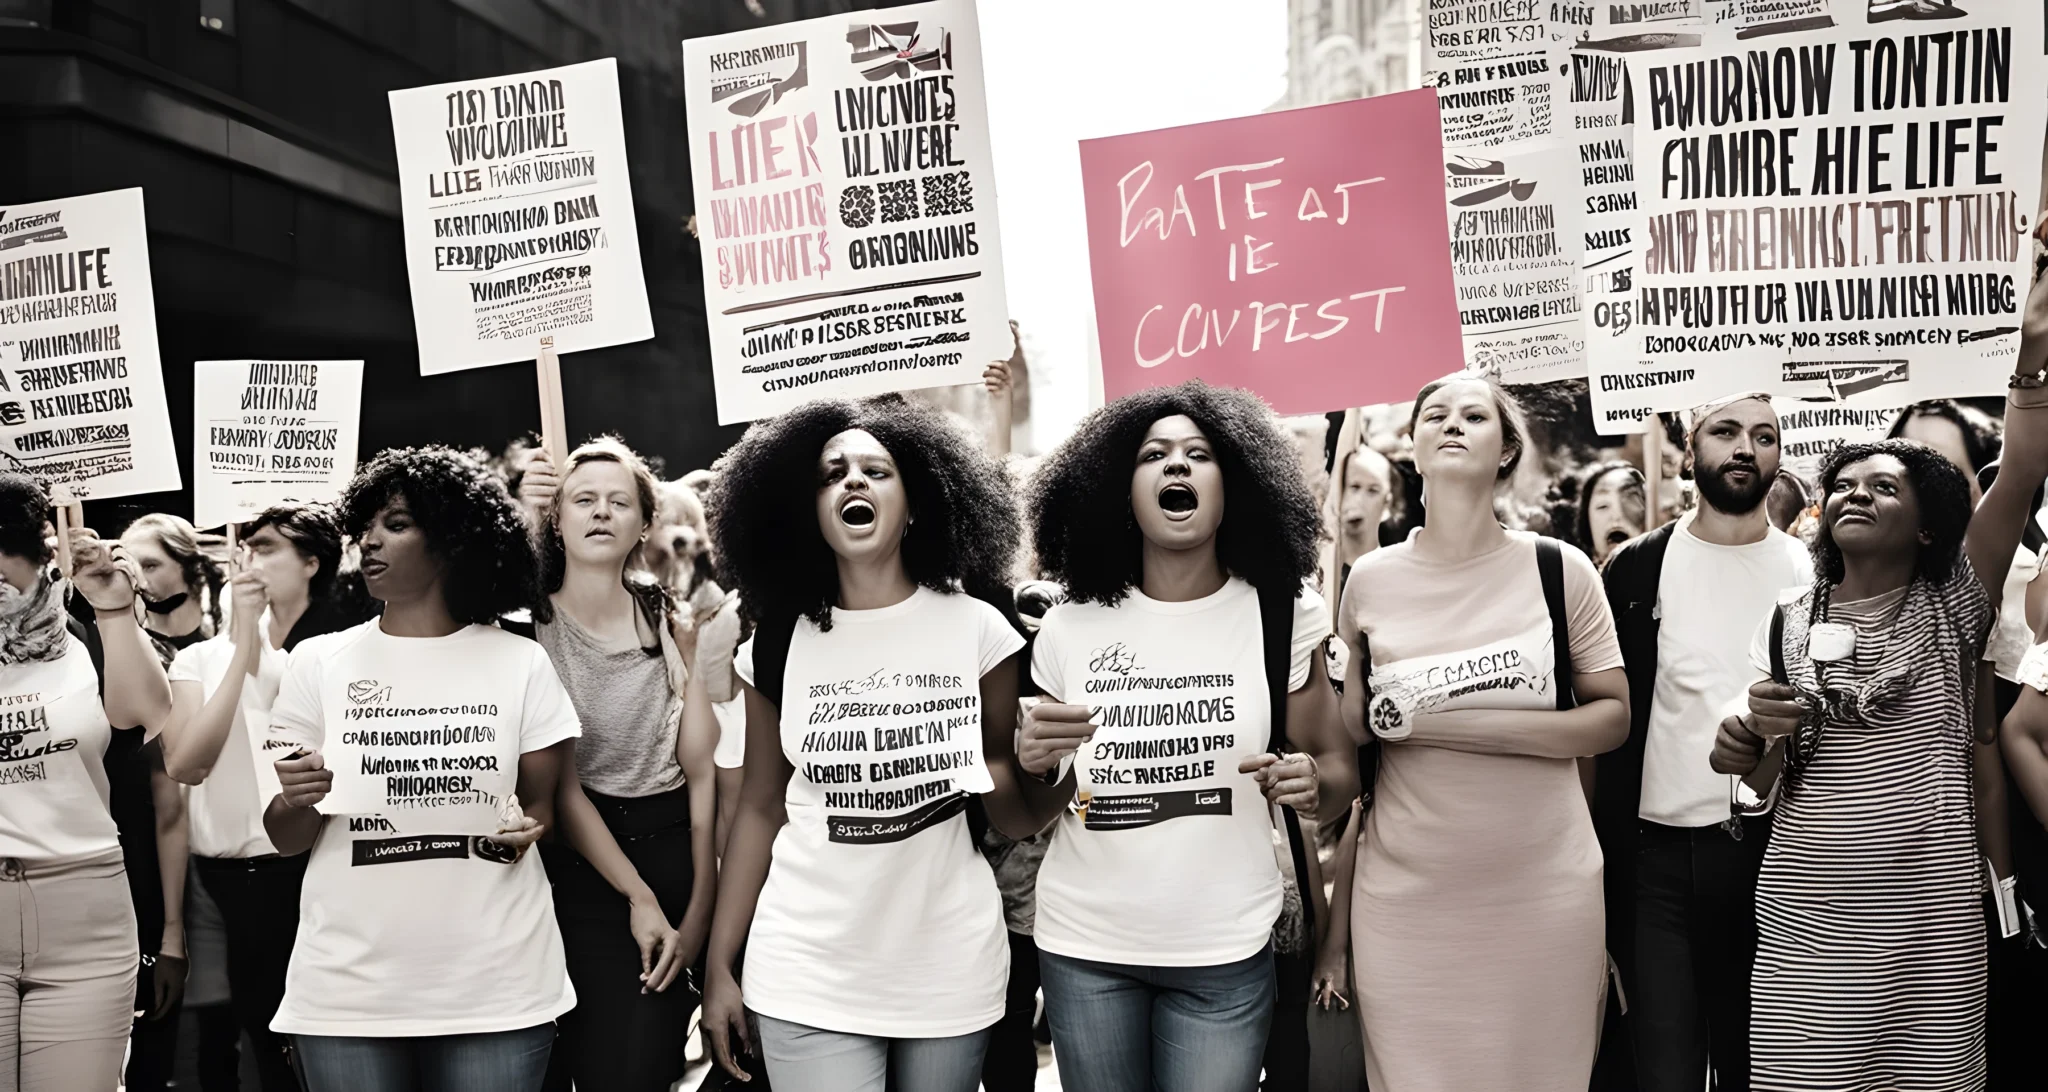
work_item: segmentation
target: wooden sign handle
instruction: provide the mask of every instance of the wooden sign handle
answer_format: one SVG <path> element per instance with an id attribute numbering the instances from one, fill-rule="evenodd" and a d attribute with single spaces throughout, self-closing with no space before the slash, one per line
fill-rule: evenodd
<path id="1" fill-rule="evenodd" d="M 537 383 L 540 401 L 542 447 L 559 473 L 567 462 L 567 436 L 559 359 L 553 348 L 553 337 L 542 337 L 540 351 L 536 359 Z"/>
<path id="2" fill-rule="evenodd" d="M 50 495 L 54 510 L 60 571 L 67 579 L 72 575 L 73 563 L 70 536 L 71 531 L 84 525 L 82 504 L 66 483 L 58 483 L 51 488 Z"/>
<path id="3" fill-rule="evenodd" d="M 1664 421 L 1661 414 L 1652 414 L 1649 418 L 1649 428 L 1645 435 L 1642 448 L 1646 507 L 1646 530 L 1661 526 L 1660 488 L 1662 472 L 1665 431 Z"/>

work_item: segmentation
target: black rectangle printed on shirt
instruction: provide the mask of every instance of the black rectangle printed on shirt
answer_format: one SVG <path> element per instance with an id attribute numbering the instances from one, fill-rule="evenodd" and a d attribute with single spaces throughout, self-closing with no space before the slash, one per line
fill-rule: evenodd
<path id="1" fill-rule="evenodd" d="M 469 855 L 470 838 L 463 836 L 441 835 L 423 835 L 410 837 L 354 841 L 352 848 L 352 866 L 377 865 L 435 859 L 466 859 Z"/>
<path id="2" fill-rule="evenodd" d="M 1114 830 L 1144 827 L 1188 816 L 1213 815 L 1229 816 L 1232 812 L 1232 788 L 1224 787 L 1163 792 L 1138 795 L 1093 796 L 1085 807 L 1084 826 L 1090 830 Z"/>
<path id="3" fill-rule="evenodd" d="M 880 844 L 904 840 L 963 811 L 969 797 L 963 792 L 933 800 L 913 810 L 886 817 L 826 816 L 829 842 L 848 844 Z"/>

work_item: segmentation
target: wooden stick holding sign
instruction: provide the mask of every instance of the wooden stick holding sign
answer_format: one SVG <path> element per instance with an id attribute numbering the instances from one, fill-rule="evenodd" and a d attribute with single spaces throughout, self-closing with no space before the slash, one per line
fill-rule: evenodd
<path id="1" fill-rule="evenodd" d="M 541 415 L 541 445 L 558 473 L 567 465 L 567 437 L 559 360 L 553 336 L 542 336 L 536 363 Z"/>
<path id="2" fill-rule="evenodd" d="M 83 526 L 83 513 L 82 506 L 66 483 L 58 483 L 51 489 L 51 499 L 54 509 L 60 573 L 68 579 L 72 574 L 73 565 L 70 534 L 73 529 Z"/>
<path id="3" fill-rule="evenodd" d="M 1645 518 L 1645 530 L 1653 529 L 1661 525 L 1660 486 L 1665 438 L 1665 426 L 1661 414 L 1652 414 L 1649 418 L 1649 426 L 1642 445 L 1646 511 Z"/>

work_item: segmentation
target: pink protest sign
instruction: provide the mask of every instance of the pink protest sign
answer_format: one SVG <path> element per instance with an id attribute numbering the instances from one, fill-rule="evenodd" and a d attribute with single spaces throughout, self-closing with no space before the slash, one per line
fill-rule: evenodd
<path id="1" fill-rule="evenodd" d="M 1464 356 L 1448 246 L 1436 92 L 1424 89 L 1367 99 L 1081 142 L 1081 156 L 1098 336 L 1107 398 L 1194 378 L 1254 390 L 1285 415 L 1407 400 L 1426 381 L 1464 368 Z"/>

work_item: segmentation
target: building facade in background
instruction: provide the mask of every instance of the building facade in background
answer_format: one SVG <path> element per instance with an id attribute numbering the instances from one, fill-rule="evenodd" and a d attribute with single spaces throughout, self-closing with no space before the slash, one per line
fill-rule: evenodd
<path id="1" fill-rule="evenodd" d="M 1289 0 L 1289 50 L 1288 91 L 1274 109 L 1293 108 L 1379 95 L 1421 86 L 1421 0 Z"/>

